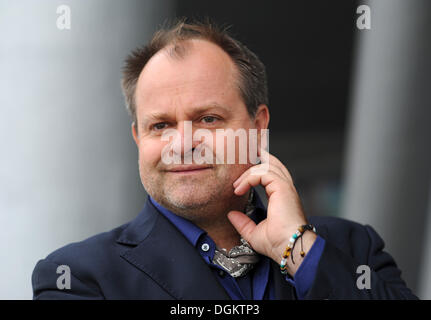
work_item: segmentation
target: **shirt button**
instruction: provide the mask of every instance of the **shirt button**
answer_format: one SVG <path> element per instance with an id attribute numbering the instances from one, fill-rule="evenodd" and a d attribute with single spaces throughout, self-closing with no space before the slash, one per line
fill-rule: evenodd
<path id="1" fill-rule="evenodd" d="M 210 248 L 209 244 L 205 243 L 201 246 L 202 251 L 207 252 Z"/>
<path id="2" fill-rule="evenodd" d="M 222 270 L 219 271 L 219 276 L 223 278 L 225 276 L 225 272 Z"/>

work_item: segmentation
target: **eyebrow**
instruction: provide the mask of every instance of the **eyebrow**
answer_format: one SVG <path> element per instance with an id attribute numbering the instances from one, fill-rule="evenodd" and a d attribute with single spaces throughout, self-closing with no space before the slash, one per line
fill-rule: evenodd
<path id="1" fill-rule="evenodd" d="M 199 114 L 215 109 L 220 110 L 220 109 L 226 113 L 230 114 L 231 113 L 231 109 L 227 107 L 214 102 L 215 103 L 211 103 L 194 107 L 190 107 L 187 111 L 188 114 L 194 115 Z M 168 120 L 172 118 L 171 114 L 164 112 L 155 111 L 150 114 L 146 115 L 141 123 L 144 127 L 148 122 L 164 120 Z"/>
<path id="2" fill-rule="evenodd" d="M 197 114 L 201 113 L 214 109 L 220 109 L 225 112 L 228 113 L 232 112 L 231 111 L 231 108 L 219 104 L 215 102 L 209 104 L 193 107 L 191 107 L 190 110 L 187 110 L 192 114 Z"/>

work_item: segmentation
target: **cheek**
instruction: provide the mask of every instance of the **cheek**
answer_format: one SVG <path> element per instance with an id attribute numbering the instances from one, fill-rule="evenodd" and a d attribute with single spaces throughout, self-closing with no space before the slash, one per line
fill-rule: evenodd
<path id="1" fill-rule="evenodd" d="M 247 164 L 243 165 L 230 165 L 226 164 L 221 171 L 224 172 L 220 175 L 224 176 L 224 179 L 227 182 L 230 182 L 231 184 L 239 178 L 247 169 L 251 167 L 252 166 Z M 222 181 L 223 179 L 219 179 Z"/>
<path id="2" fill-rule="evenodd" d="M 139 145 L 139 157 L 141 165 L 153 167 L 157 165 L 161 158 L 161 153 L 164 145 L 165 144 L 160 141 L 152 140 L 154 141 L 141 141 Z"/>
<path id="3" fill-rule="evenodd" d="M 215 153 L 219 150 L 223 150 L 224 160 L 221 155 L 221 154 L 217 157 L 226 164 L 231 162 L 228 161 L 228 156 L 232 158 L 233 155 L 235 164 L 240 165 L 244 165 L 255 164 L 256 162 L 255 158 L 257 155 L 258 138 L 255 132 L 250 132 L 249 128 L 246 128 L 243 135 L 227 138 L 217 138 L 214 133 L 213 145 L 213 149 Z M 235 131 L 239 129 L 234 129 Z"/>

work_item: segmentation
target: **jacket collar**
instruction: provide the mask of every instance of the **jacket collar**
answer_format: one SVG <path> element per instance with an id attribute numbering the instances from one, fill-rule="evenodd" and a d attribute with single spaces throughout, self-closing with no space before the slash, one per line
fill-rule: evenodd
<path id="1" fill-rule="evenodd" d="M 160 214 L 148 199 L 143 209 L 136 218 L 129 223 L 117 239 L 117 243 L 132 246 L 129 250 L 124 251 L 121 256 L 150 277 L 169 293 L 174 299 L 207 300 L 221 300 L 230 299 L 228 294 L 215 277 L 211 270 L 192 245 L 170 221 Z M 272 279 L 275 291 L 275 299 L 295 299 L 294 288 L 280 275 L 278 263 L 271 261 L 271 269 Z M 259 214 L 265 214 L 265 210 L 258 205 Z"/>
<path id="2" fill-rule="evenodd" d="M 128 223 L 117 239 L 117 243 L 129 245 L 137 245 L 144 240 L 150 233 L 153 228 L 155 223 L 157 219 L 157 212 L 151 208 L 148 200 L 147 200 L 142 210 L 133 220 Z"/>
<path id="3" fill-rule="evenodd" d="M 203 299 L 208 300 L 213 299 L 222 300 L 230 298 L 203 259 L 196 253 L 196 249 L 185 238 L 163 215 L 159 213 L 151 202 L 147 201 L 142 211 L 123 231 L 116 241 L 121 244 L 132 245 L 132 248 L 123 252 L 122 257 L 154 280 L 175 299 Z"/>

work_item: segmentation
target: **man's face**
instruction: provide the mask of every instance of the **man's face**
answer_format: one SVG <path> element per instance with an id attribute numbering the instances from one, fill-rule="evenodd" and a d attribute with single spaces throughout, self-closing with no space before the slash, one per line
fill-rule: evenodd
<path id="1" fill-rule="evenodd" d="M 232 184 L 251 164 L 209 164 L 186 166 L 182 164 L 166 164 L 162 157 L 162 151 L 169 142 L 162 140 L 162 133 L 167 129 L 177 129 L 181 136 L 182 156 L 189 151 L 184 146 L 184 133 L 185 121 L 192 124 L 192 132 L 198 129 L 208 129 L 215 135 L 216 129 L 235 129 L 266 128 L 268 121 L 268 112 L 266 106 L 261 106 L 259 115 L 252 119 L 249 115 L 236 85 L 237 69 L 227 54 L 215 44 L 201 40 L 190 40 L 191 46 L 183 58 L 171 58 L 164 49 L 153 56 L 142 71 L 137 83 L 136 96 L 137 131 L 132 125 L 133 135 L 139 150 L 139 165 L 141 180 L 146 190 L 154 199 L 168 208 L 175 210 L 201 209 L 207 206 L 230 201 L 234 197 Z M 192 141 L 194 148 L 200 141 Z"/>

